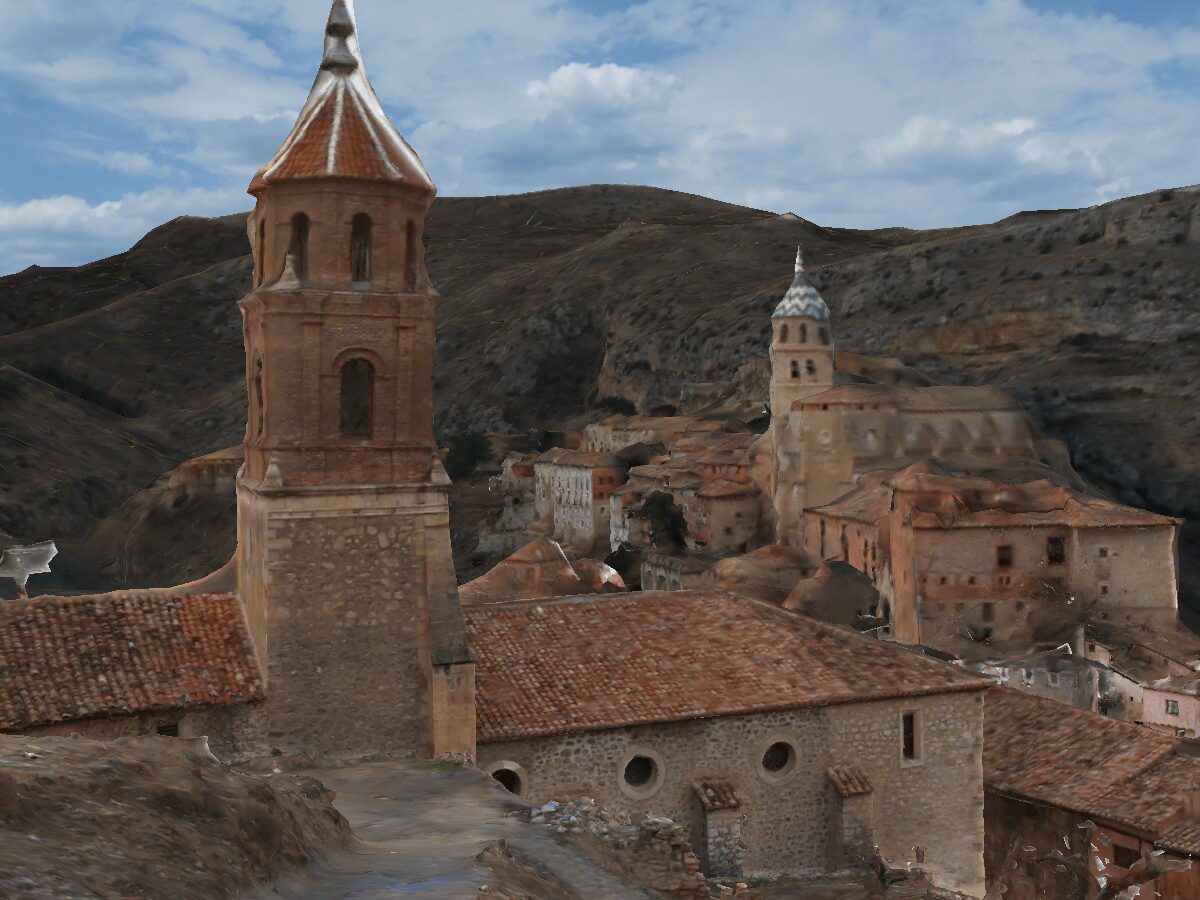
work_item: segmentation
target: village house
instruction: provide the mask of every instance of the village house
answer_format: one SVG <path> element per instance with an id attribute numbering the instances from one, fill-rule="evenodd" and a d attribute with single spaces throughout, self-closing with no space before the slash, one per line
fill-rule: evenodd
<path id="1" fill-rule="evenodd" d="M 628 482 L 613 495 L 610 513 L 610 545 L 613 550 L 626 546 L 649 549 L 656 547 L 650 524 L 644 521 L 638 522 L 644 504 L 651 496 L 658 495 L 678 509 L 682 517 L 680 537 L 688 552 L 718 556 L 744 552 L 758 543 L 761 503 L 758 488 L 748 480 L 732 480 L 726 473 L 681 454 L 660 463 L 635 467 L 630 470 Z"/>
<path id="2" fill-rule="evenodd" d="M 551 537 L 563 544 L 581 552 L 589 552 L 597 542 L 606 543 L 610 533 L 611 511 L 611 496 L 626 480 L 627 467 L 622 460 L 613 455 L 554 448 L 540 455 L 535 462 L 535 515 L 538 520 L 549 524 Z"/>
<path id="3" fill-rule="evenodd" d="M 772 315 L 770 402 L 772 417 L 769 430 L 752 448 L 752 474 L 764 497 L 763 521 L 770 541 L 803 546 L 806 510 L 828 504 L 855 489 L 866 473 L 896 471 L 923 459 L 936 459 L 964 472 L 981 472 L 1017 466 L 1038 478 L 1052 471 L 1050 463 L 1062 455 L 1060 446 L 1033 433 L 1023 409 L 1011 393 L 991 387 L 911 386 L 845 383 L 835 370 L 835 345 L 828 305 L 806 277 L 801 254 L 797 256 L 795 279 Z"/>
<path id="4" fill-rule="evenodd" d="M 701 553 L 690 553 L 681 555 L 643 550 L 640 567 L 641 589 L 648 591 L 686 590 L 701 587 L 705 573 L 719 559 L 715 556 Z"/>
<path id="5" fill-rule="evenodd" d="M 1200 638 L 1179 624 L 1172 628 L 1157 628 L 1153 630 L 1134 630 L 1105 623 L 1089 626 L 1080 650 L 1081 655 L 1105 669 L 1112 687 L 1112 700 L 1101 711 L 1107 715 L 1177 736 L 1193 738 L 1200 737 L 1200 712 L 1197 708 L 1197 695 L 1200 691 Z"/>
<path id="6" fill-rule="evenodd" d="M 989 888 L 999 881 L 1007 889 L 1004 900 L 1032 900 L 1074 896 L 1075 880 L 1052 862 L 1034 861 L 1056 849 L 1065 854 L 1083 838 L 1082 857 L 1092 874 L 1110 879 L 1123 875 L 1148 852 L 1164 851 L 1164 858 L 1182 861 L 1200 858 L 1200 753 L 1195 746 L 1155 732 L 1006 687 L 989 690 L 985 705 L 984 753 L 986 861 Z M 1142 886 L 1139 896 L 1191 900 L 1200 899 L 1200 868 L 1193 864 L 1184 872 L 1166 872 Z M 1098 828 L 1090 837 L 1080 826 L 1091 821 Z"/>
<path id="7" fill-rule="evenodd" d="M 961 670 L 749 598 L 710 590 L 654 592 L 493 604 L 465 609 L 470 643 L 478 658 L 478 765 L 515 793 L 539 802 L 554 797 L 588 796 L 609 809 L 630 814 L 648 810 L 683 824 L 693 847 L 710 845 L 710 831 L 730 824 L 726 818 L 710 817 L 692 786 L 722 782 L 738 796 L 739 858 L 723 861 L 724 872 L 746 875 L 813 874 L 863 866 L 876 843 L 893 864 L 917 863 L 914 846 L 938 886 L 982 897 L 982 693 L 992 682 Z"/>
<path id="8" fill-rule="evenodd" d="M 507 555 L 515 552 L 529 541 L 531 528 L 536 519 L 536 480 L 535 465 L 540 452 L 510 452 L 502 459 L 500 472 L 489 479 L 489 491 L 498 498 L 501 509 L 499 518 L 492 527 L 480 533 L 476 551 L 480 553 Z"/>
<path id="9" fill-rule="evenodd" d="M 1071 705 L 1083 710 L 1111 715 L 1111 703 L 1116 690 L 1112 683 L 1110 670 L 1098 663 L 1072 652 L 1070 647 L 991 660 L 967 667 L 985 674 L 995 676 L 1001 683 L 1012 688 Z"/>
<path id="10" fill-rule="evenodd" d="M 1013 636 L 1055 622 L 1079 621 L 1085 613 L 1099 620 L 1121 625 L 1170 624 L 1177 619 L 1176 546 L 1178 520 L 1082 494 L 1046 481 L 1019 483 L 952 474 L 928 461 L 863 485 L 833 503 L 807 511 L 805 543 L 824 558 L 841 558 L 873 576 L 882 596 L 880 615 L 890 621 L 892 638 L 907 643 L 937 643 L 940 638 L 960 631 L 964 623 L 977 633 L 984 629 Z"/>

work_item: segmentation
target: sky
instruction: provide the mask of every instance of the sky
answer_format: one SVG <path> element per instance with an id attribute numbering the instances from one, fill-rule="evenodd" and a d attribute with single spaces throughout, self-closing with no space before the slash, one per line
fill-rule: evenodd
<path id="1" fill-rule="evenodd" d="M 1191 0 L 490 0 L 356 0 L 366 70 L 392 119 L 418 151 L 444 197 L 504 194 L 591 183 L 634 183 L 676 189 L 843 227 L 938 227 L 994 221 L 1020 210 L 1088 206 L 1131 194 L 1200 182 L 1200 5 Z M 223 215 L 251 207 L 244 188 L 290 130 L 320 62 L 327 0 L 0 0 L 0 275 L 37 265 L 74 265 L 121 252 L 154 226 L 180 215 Z"/>

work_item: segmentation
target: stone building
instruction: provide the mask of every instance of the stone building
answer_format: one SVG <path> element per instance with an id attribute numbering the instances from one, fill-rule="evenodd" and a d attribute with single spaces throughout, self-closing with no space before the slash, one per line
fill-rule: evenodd
<path id="1" fill-rule="evenodd" d="M 1006 900 L 1032 900 L 1073 896 L 1075 882 L 1054 863 L 1036 863 L 1034 859 L 1053 850 L 1068 852 L 1085 833 L 1080 828 L 1088 820 L 1098 827 L 1083 850 L 1093 875 L 1111 878 L 1121 876 L 1146 852 L 1163 851 L 1167 858 L 1200 859 L 1200 759 L 1194 746 L 1137 726 L 1099 716 L 1055 701 L 998 686 L 987 692 L 984 739 L 986 860 L 989 888 L 1000 880 Z M 1194 864 L 1187 871 L 1167 873 L 1142 886 L 1139 896 L 1192 900 L 1200 899 L 1200 867 Z"/>
<path id="2" fill-rule="evenodd" d="M 1102 711 L 1107 715 L 1179 737 L 1200 738 L 1200 675 L 1200 638 L 1179 624 L 1174 629 L 1134 630 L 1105 623 L 1101 626 L 1091 625 L 1079 651 L 1080 656 L 1101 667 L 1107 674 L 1113 698 Z"/>
<path id="3" fill-rule="evenodd" d="M 1092 712 L 1110 714 L 1110 699 L 1116 691 L 1108 668 L 1073 652 L 1068 648 L 990 660 L 969 667 L 984 674 L 995 676 L 1003 685 Z"/>
<path id="4" fill-rule="evenodd" d="M 261 752 L 263 736 L 259 714 L 265 686 L 241 604 L 233 593 L 168 595 L 164 592 L 137 591 L 75 598 L 47 597 L 0 605 L 0 731 L 61 735 L 76 733 L 102 740 L 147 733 L 186 737 L 207 736 L 212 751 L 227 758 Z"/>
<path id="5" fill-rule="evenodd" d="M 663 591 L 692 589 L 702 587 L 705 575 L 718 558 L 709 554 L 695 553 L 680 555 L 650 551 L 642 552 L 640 571 L 641 589 L 647 591 Z"/>
<path id="6" fill-rule="evenodd" d="M 423 220 L 436 191 L 418 157 L 388 120 L 365 74 L 350 0 L 335 0 L 327 22 L 323 63 L 293 131 L 248 188 L 257 203 L 247 225 L 254 256 L 253 291 L 242 301 L 249 413 L 237 489 L 237 553 L 231 568 L 203 583 L 221 582 L 226 594 L 205 598 L 186 588 L 99 597 L 42 600 L 5 609 L 0 625 L 7 731 L 63 723 L 91 734 L 164 727 L 222 737 L 220 744 L 236 756 L 273 750 L 333 755 L 373 753 L 470 754 L 474 751 L 474 666 L 466 643 L 451 555 L 446 478 L 432 433 L 432 368 L 438 295 L 426 275 L 422 245 Z M 36 693 L 7 686 L 27 684 L 9 662 L 43 657 L 61 679 Z"/>
<path id="7" fill-rule="evenodd" d="M 478 553 L 506 555 L 516 552 L 529 541 L 531 528 L 536 519 L 536 480 L 535 465 L 540 452 L 510 452 L 502 459 L 500 472 L 489 479 L 489 492 L 500 500 L 501 515 L 494 525 L 480 533 L 476 549 Z"/>
<path id="8" fill-rule="evenodd" d="M 1019 483 L 955 475 L 929 462 L 863 484 L 835 502 L 807 511 L 805 544 L 823 558 L 843 559 L 874 578 L 882 596 L 880 615 L 890 621 L 892 638 L 909 643 L 936 643 L 938 637 L 960 631 L 964 622 L 975 631 L 1032 633 L 1039 627 L 1089 613 L 1099 620 L 1129 624 L 1172 623 L 1177 618 L 1176 537 L 1180 521 L 1082 494 L 1046 481 Z"/>
<path id="9" fill-rule="evenodd" d="M 702 848 L 714 870 L 730 876 L 733 860 L 713 848 L 724 827 L 736 822 L 742 843 L 741 874 L 815 873 L 861 866 L 875 843 L 890 860 L 915 862 L 914 846 L 940 886 L 982 896 L 982 692 L 991 682 L 959 669 L 745 597 L 712 590 L 641 593 L 495 604 L 465 609 L 470 643 L 478 657 L 479 765 L 516 793 L 537 800 L 563 796 L 593 796 L 601 806 L 632 815 L 646 810 L 684 824 L 693 847 Z"/>
<path id="10" fill-rule="evenodd" d="M 551 537 L 565 545 L 587 553 L 599 541 L 603 541 L 609 536 L 611 495 L 626 481 L 626 465 L 618 458 L 610 454 L 601 454 L 554 448 L 540 455 L 535 462 L 535 515 L 537 519 L 549 523 Z"/>
<path id="11" fill-rule="evenodd" d="M 733 553 L 743 553 L 758 543 L 760 504 L 759 490 L 750 480 L 733 480 L 725 473 L 706 466 L 703 460 L 680 454 L 661 463 L 633 467 L 630 471 L 628 482 L 613 494 L 610 510 L 610 545 L 614 551 L 623 546 L 650 548 L 656 547 L 651 527 L 645 522 L 637 522 L 648 499 L 657 494 L 680 512 L 680 540 L 689 553 L 721 556 Z M 668 552 L 675 548 L 658 547 L 660 551 Z"/>
<path id="12" fill-rule="evenodd" d="M 799 254 L 795 280 L 772 315 L 771 372 L 771 426 L 752 451 L 754 478 L 763 494 L 766 537 L 774 542 L 803 546 L 805 511 L 832 502 L 855 488 L 864 473 L 897 470 L 923 459 L 938 459 L 965 471 L 986 471 L 1020 464 L 1028 471 L 1047 472 L 1051 467 L 1041 456 L 1059 454 L 1032 431 L 1023 409 L 1011 393 L 990 387 L 908 386 L 861 383 L 861 378 L 842 377 L 835 369 L 833 330 L 828 306 L 806 277 Z"/>

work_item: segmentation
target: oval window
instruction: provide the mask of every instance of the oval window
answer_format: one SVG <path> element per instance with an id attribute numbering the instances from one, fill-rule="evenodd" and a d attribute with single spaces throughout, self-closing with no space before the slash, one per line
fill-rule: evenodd
<path id="1" fill-rule="evenodd" d="M 786 742 L 776 742 L 770 746 L 764 754 L 762 761 L 763 768 L 770 772 L 778 772 L 784 769 L 792 759 L 792 748 Z"/>
<path id="2" fill-rule="evenodd" d="M 644 787 L 651 783 L 657 773 L 657 764 L 648 757 L 639 755 L 633 757 L 627 764 L 624 771 L 624 778 L 627 784 L 636 788 Z"/>
<path id="3" fill-rule="evenodd" d="M 795 765 L 796 756 L 794 748 L 791 744 L 785 741 L 778 741 L 771 744 L 765 751 L 761 760 L 762 775 L 769 780 L 781 779 L 790 773 Z"/>

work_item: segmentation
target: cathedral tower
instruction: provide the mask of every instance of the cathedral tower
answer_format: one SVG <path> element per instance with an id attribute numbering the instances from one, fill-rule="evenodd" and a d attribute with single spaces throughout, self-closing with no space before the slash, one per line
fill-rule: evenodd
<path id="1" fill-rule="evenodd" d="M 802 250 L 797 249 L 794 281 L 772 315 L 771 370 L 770 405 L 772 417 L 785 417 L 793 402 L 832 388 L 834 384 L 834 346 L 830 325 L 830 312 L 819 292 L 807 281 L 803 265 Z"/>
<path id="2" fill-rule="evenodd" d="M 438 296 L 426 274 L 422 249 L 423 222 L 436 190 L 419 158 L 388 120 L 365 74 L 351 0 L 335 0 L 329 17 L 322 66 L 294 129 L 248 189 L 257 202 L 248 224 L 255 262 L 253 292 L 242 300 L 249 400 L 244 466 L 238 478 L 238 584 L 267 681 L 263 728 L 270 748 L 333 754 L 382 752 L 436 755 L 474 752 L 474 672 L 465 638 L 449 541 L 448 486 L 432 431 L 432 369 Z"/>

